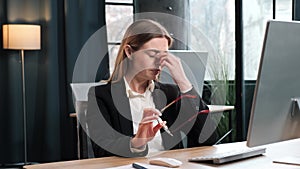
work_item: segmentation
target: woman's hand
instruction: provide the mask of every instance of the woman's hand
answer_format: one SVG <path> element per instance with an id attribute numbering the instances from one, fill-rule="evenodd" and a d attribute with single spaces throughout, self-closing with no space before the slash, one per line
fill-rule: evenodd
<path id="1" fill-rule="evenodd" d="M 175 82 L 179 87 L 181 91 L 185 91 L 191 88 L 192 88 L 192 86 L 190 82 L 186 76 L 186 75 L 183 69 L 180 58 L 177 57 L 170 53 L 165 57 L 162 57 L 161 60 L 161 65 L 162 69 L 165 65 L 168 68 L 170 72 L 172 77 Z"/>
<path id="2" fill-rule="evenodd" d="M 143 113 L 143 117 L 139 125 L 139 127 L 135 136 L 135 137 L 132 138 L 131 142 L 131 146 L 135 148 L 138 148 L 148 144 L 146 143 L 153 139 L 155 135 L 164 124 L 159 124 L 159 123 L 155 126 L 153 128 L 153 121 L 158 119 L 160 114 L 161 114 L 158 110 L 151 108 L 145 108 Z"/>

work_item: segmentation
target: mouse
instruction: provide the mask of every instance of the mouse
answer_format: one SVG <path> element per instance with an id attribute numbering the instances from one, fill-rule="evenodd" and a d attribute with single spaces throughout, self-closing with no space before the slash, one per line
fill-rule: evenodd
<path id="1" fill-rule="evenodd" d="M 154 158 L 149 160 L 149 163 L 153 165 L 158 165 L 167 167 L 171 167 L 173 168 L 178 167 L 182 165 L 182 162 L 178 160 L 173 158 L 161 157 L 159 158 Z"/>

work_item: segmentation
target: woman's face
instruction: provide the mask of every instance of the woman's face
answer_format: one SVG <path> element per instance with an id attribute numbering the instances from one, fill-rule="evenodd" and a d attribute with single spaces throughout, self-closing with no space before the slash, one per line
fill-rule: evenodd
<path id="1" fill-rule="evenodd" d="M 139 78 L 145 80 L 156 80 L 161 70 L 161 62 L 168 54 L 168 41 L 167 39 L 162 37 L 163 38 L 154 38 L 149 41 L 142 46 L 138 51 L 136 51 L 132 54 L 131 61 L 131 72 L 135 72 L 136 74 L 135 78 Z"/>

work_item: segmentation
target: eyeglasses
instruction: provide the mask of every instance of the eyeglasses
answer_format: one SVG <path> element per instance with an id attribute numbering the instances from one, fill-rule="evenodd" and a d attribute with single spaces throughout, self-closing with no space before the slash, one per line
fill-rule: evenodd
<path id="1" fill-rule="evenodd" d="M 210 111 L 208 109 L 202 110 L 196 113 L 191 117 L 176 128 L 171 132 L 176 132 L 177 131 L 185 125 L 190 122 L 194 119 L 200 114 L 208 114 Z"/>
<path id="2" fill-rule="evenodd" d="M 169 107 L 175 103 L 183 98 L 195 98 L 198 96 L 186 94 L 184 95 L 182 95 L 177 98 L 161 109 L 160 112 L 162 113 Z"/>
<path id="3" fill-rule="evenodd" d="M 196 113 L 186 121 L 173 130 L 172 132 L 176 132 L 177 131 L 185 125 L 191 121 L 195 118 L 200 114 L 208 114 L 210 111 L 207 109 L 203 110 L 202 110 Z M 168 108 L 175 103 L 184 98 L 195 98 L 198 96 L 194 95 L 187 94 L 183 95 L 182 95 L 177 98 L 161 109 L 160 112 L 162 113 Z"/>

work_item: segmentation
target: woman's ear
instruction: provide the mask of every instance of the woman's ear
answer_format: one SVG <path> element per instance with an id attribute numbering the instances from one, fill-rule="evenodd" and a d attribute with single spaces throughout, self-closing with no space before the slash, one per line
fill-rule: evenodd
<path id="1" fill-rule="evenodd" d="M 133 59 L 132 58 L 131 56 L 133 52 L 133 51 L 130 45 L 126 45 L 124 50 L 126 55 L 129 60 Z"/>

